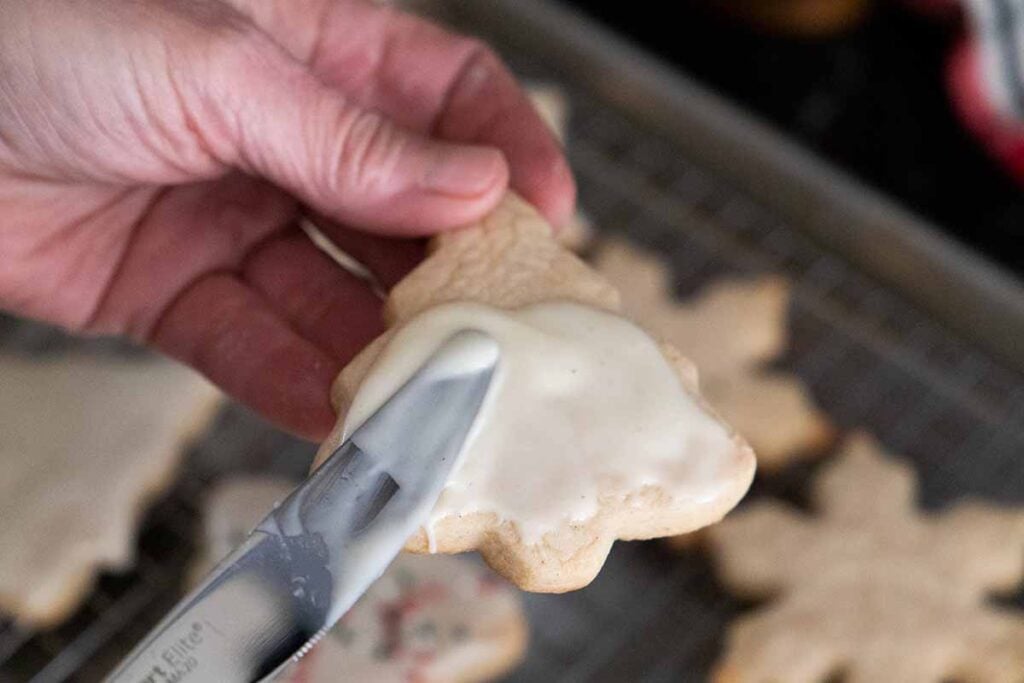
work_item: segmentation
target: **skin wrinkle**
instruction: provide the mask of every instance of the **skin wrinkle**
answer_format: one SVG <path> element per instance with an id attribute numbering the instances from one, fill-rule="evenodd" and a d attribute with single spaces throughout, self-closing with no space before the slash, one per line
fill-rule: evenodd
<path id="1" fill-rule="evenodd" d="M 349 130 L 340 162 L 332 171 L 340 175 L 348 169 L 349 179 L 340 187 L 347 187 L 356 194 L 377 193 L 386 187 L 387 177 L 394 168 L 395 162 L 376 164 L 374 158 L 383 150 L 393 159 L 401 152 L 400 145 L 405 144 L 393 135 L 390 127 L 378 113 L 365 111 L 357 114 Z"/>
<path id="2" fill-rule="evenodd" d="M 126 257 L 130 254 L 135 241 L 140 231 L 140 227 L 146 223 L 158 205 L 168 195 L 168 188 L 156 191 L 148 206 L 129 230 L 129 235 L 123 242 L 122 248 L 116 258 L 114 265 L 102 286 L 93 308 L 88 314 L 81 326 L 81 331 L 90 331 L 95 329 L 98 320 L 104 309 L 112 289 L 112 284 L 118 277 L 124 266 Z M 133 338 L 144 339 L 144 335 L 137 336 L 130 316 L 124 323 L 124 333 Z M 115 200 L 120 203 L 120 197 Z"/>
<path id="3" fill-rule="evenodd" d="M 322 141 L 317 138 L 310 139 L 306 136 L 308 148 L 325 150 L 317 159 L 323 166 L 323 170 L 314 175 L 324 183 L 319 189 L 321 197 L 339 196 L 344 198 L 346 173 L 358 180 L 358 175 L 346 170 L 343 165 L 352 161 L 361 139 L 360 129 L 368 125 L 377 125 L 373 120 L 376 115 L 371 112 L 363 111 L 350 107 L 338 108 L 336 113 L 337 123 L 327 130 L 337 131 L 333 140 Z M 324 128 L 319 128 L 309 134 L 318 134 L 323 132 Z"/>
<path id="4" fill-rule="evenodd" d="M 27 113 L 19 118 L 22 125 L 22 131 L 28 134 L 30 141 L 34 142 L 41 156 L 47 156 L 51 151 L 47 139 L 46 130 L 36 133 L 36 124 L 41 123 L 53 134 L 60 135 L 47 112 L 40 107 L 33 107 L 32 117 Z M 49 95 L 46 91 L 46 81 L 43 77 L 37 57 L 39 47 L 36 43 L 36 37 L 35 32 L 30 30 L 27 36 L 29 44 L 27 52 L 29 60 L 28 68 L 31 74 L 32 81 L 39 84 L 45 95 Z"/>
<path id="5" fill-rule="evenodd" d="M 370 65 L 360 69 L 361 75 L 357 81 L 347 83 L 359 90 L 370 90 L 375 84 L 383 82 L 382 68 L 390 61 L 391 54 L 400 52 L 404 46 L 395 44 L 405 37 L 388 30 L 389 25 L 407 19 L 404 15 L 389 7 L 379 7 L 375 26 L 382 39 L 371 44 L 371 49 L 363 50 L 359 57 Z M 432 135 L 437 134 L 442 117 L 449 108 L 453 93 L 462 86 L 468 70 L 476 60 L 486 58 L 489 48 L 477 39 L 458 35 L 460 57 L 454 71 L 456 75 L 450 79 L 446 88 L 419 129 Z M 330 27 L 346 7 L 343 3 L 321 2 L 320 18 L 313 27 L 313 39 L 305 49 L 294 43 L 289 45 L 289 50 L 296 59 L 310 66 L 316 72 L 322 69 L 327 60 L 324 56 Z M 244 12 L 254 4 L 251 0 L 230 0 L 234 5 Z M 271 0 L 276 12 L 281 6 L 280 0 Z M 277 38 L 272 34 L 266 33 L 272 41 Z"/>
<path id="6" fill-rule="evenodd" d="M 49 234 L 24 255 L 30 258 L 44 252 L 50 251 L 61 243 L 66 240 L 66 233 L 77 230 L 80 225 L 93 222 L 98 217 L 116 207 L 139 189 L 136 188 L 125 188 L 118 193 L 105 200 L 96 207 L 91 209 L 68 225 L 62 226 L 59 230 Z"/>
<path id="7" fill-rule="evenodd" d="M 310 174 L 308 169 L 302 168 L 301 162 L 317 161 L 316 155 L 309 159 L 309 151 L 321 149 L 323 141 L 316 140 L 316 145 L 310 143 L 310 135 L 330 131 L 335 133 L 343 142 L 349 134 L 344 126 L 334 127 L 321 125 L 326 115 L 337 107 L 342 122 L 352 115 L 342 96 L 328 91 L 321 82 L 306 71 L 287 54 L 283 54 L 277 45 L 263 38 L 262 33 L 254 32 L 264 44 L 262 50 L 255 50 L 253 46 L 248 46 L 241 56 L 235 55 L 218 67 L 223 75 L 240 74 L 240 78 L 259 84 L 272 84 L 275 88 L 239 103 L 235 98 L 220 97 L 212 103 L 214 110 L 226 108 L 234 122 L 226 129 L 238 152 L 233 164 L 252 174 L 259 174 L 259 169 L 274 168 L 289 182 L 302 189 L 315 188 L 316 183 L 322 180 L 323 173 Z M 309 102 L 287 102 L 287 107 L 317 111 L 317 115 L 301 118 L 301 125 L 306 128 L 301 138 L 307 140 L 307 146 L 297 154 L 287 154 L 282 157 L 270 157 L 267 153 L 279 151 L 248 135 L 246 123 L 259 119 L 263 114 L 252 111 L 253 106 L 281 96 L 293 97 L 299 90 L 303 96 L 316 98 Z M 303 83 L 309 87 L 299 88 L 281 88 L 284 83 Z M 316 195 L 326 202 L 333 196 L 343 196 L 338 193 L 333 195 Z M 332 181 L 338 177 L 328 165 Z M 264 127 L 259 132 L 266 132 L 266 121 L 261 121 Z M 266 73 L 272 73 L 274 77 L 266 78 Z M 274 54 L 273 59 L 267 55 L 268 51 Z M 224 94 L 233 92 L 229 87 Z M 340 158 L 330 164 L 340 163 Z M 249 78 L 250 73 L 257 75 Z"/>
<path id="8" fill-rule="evenodd" d="M 195 83 L 187 90 L 199 93 L 195 106 L 201 109 L 201 113 L 191 115 L 199 130 L 203 128 L 199 121 L 209 125 L 213 123 L 219 135 L 225 142 L 222 153 L 214 153 L 214 158 L 220 159 L 227 165 L 233 165 L 253 175 L 261 165 L 258 160 L 261 148 L 258 140 L 251 140 L 247 134 L 243 109 L 252 104 L 238 101 L 239 94 L 224 83 L 236 78 L 243 82 L 260 83 L 259 79 L 251 76 L 271 67 L 268 59 L 256 53 L 252 47 L 246 47 L 246 52 L 240 55 L 223 46 L 218 46 L 218 56 L 209 56 L 212 83 Z M 183 111 L 191 112 L 188 98 L 182 96 Z M 215 151 L 217 147 L 213 139 L 207 138 L 208 148 Z M 186 69 L 185 73 L 195 73 Z"/>
<path id="9" fill-rule="evenodd" d="M 75 60 L 65 60 L 73 75 L 66 83 L 55 84 L 56 79 L 52 78 L 40 65 L 36 56 L 43 48 L 36 43 L 37 37 L 33 31 L 30 55 L 33 66 L 33 76 L 44 89 L 45 99 L 34 115 L 47 121 L 49 129 L 58 142 L 57 148 L 69 149 L 74 157 L 89 158 L 91 150 L 83 146 L 83 141 L 93 134 L 102 139 L 106 132 L 102 123 L 102 117 L 92 117 L 87 121 L 78 108 L 90 99 L 84 88 L 85 79 L 81 70 L 81 63 Z M 67 130 L 53 120 L 51 109 L 59 109 L 66 116 L 73 117 L 78 124 L 77 128 Z M 64 176 L 77 181 L 82 181 L 90 179 L 89 171 L 69 165 L 62 169 Z M 62 155 L 53 145 L 53 140 L 48 140 L 44 145 L 44 153 L 56 157 Z M 126 179 L 113 171 L 113 178 L 103 178 L 107 182 L 122 182 Z M 71 92 L 62 90 L 58 91 L 57 87 L 68 87 Z M 86 131 L 88 135 L 82 135 L 82 129 Z M 85 110 L 90 109 L 86 103 Z"/>
<path id="10" fill-rule="evenodd" d="M 166 74 L 169 91 L 173 97 L 185 129 L 189 133 L 196 148 L 206 159 L 209 165 L 209 173 L 212 177 L 218 168 L 222 168 L 228 164 L 216 151 L 215 147 L 207 137 L 188 103 L 175 72 L 173 61 L 168 53 L 162 62 L 166 65 Z"/>
<path id="11" fill-rule="evenodd" d="M 10 85 L 14 76 L 10 69 L 5 66 L 7 62 L 3 53 L 3 44 L 0 42 L 0 122 L 6 116 L 13 117 L 18 125 L 24 129 L 25 121 L 14 101 L 14 97 Z M 5 126 L 0 125 L 0 154 L 4 154 L 7 158 L 5 164 L 9 170 L 13 170 L 12 165 L 13 159 L 18 150 L 13 136 L 5 132 Z M 0 163 L 4 158 L 0 156 Z"/>
<path id="12" fill-rule="evenodd" d="M 44 260 L 47 255 L 59 250 L 59 246 L 68 240 L 67 235 L 89 224 L 96 223 L 103 215 L 116 210 L 133 195 L 142 191 L 138 188 L 127 188 L 103 202 L 72 222 L 40 238 L 38 243 L 26 253 L 21 254 L 19 261 L 31 262 L 35 260 Z M 73 331 L 88 332 L 87 324 L 94 314 L 98 304 L 94 303 L 83 317 L 69 317 L 61 322 L 62 326 Z M 106 284 L 101 284 L 97 291 L 100 295 L 108 288 L 116 270 L 116 266 L 101 276 Z M 121 248 L 115 259 L 122 258 L 127 246 Z M 23 304 L 31 303 L 35 298 L 26 295 Z M 115 226 L 114 231 L 121 230 Z"/>
<path id="13" fill-rule="evenodd" d="M 180 149 L 190 143 L 186 141 L 179 141 L 169 127 L 164 124 L 164 117 L 159 113 L 160 105 L 154 105 L 143 82 L 137 60 L 130 54 L 128 68 L 137 91 L 146 123 L 158 132 L 163 145 L 157 144 L 151 146 L 151 153 L 158 157 L 162 163 L 178 176 L 175 180 L 182 182 L 190 179 L 194 173 L 203 173 L 203 166 L 213 166 L 209 169 L 211 176 L 223 167 L 214 161 L 207 154 L 206 163 L 191 170 L 175 159 L 173 154 L 167 154 L 168 149 Z M 136 117 L 128 115 L 128 119 L 131 125 L 137 128 L 141 125 Z M 187 114 L 179 109 L 180 119 L 188 119 Z M 137 131 L 140 139 L 145 139 L 145 133 Z M 193 142 L 193 147 L 200 147 Z M 192 129 L 186 128 L 190 133 Z"/>
<path id="14" fill-rule="evenodd" d="M 178 176 L 175 180 L 179 180 L 188 178 L 188 173 L 184 167 L 169 160 L 168 156 L 159 149 L 160 145 L 151 143 L 149 133 L 150 127 L 159 127 L 158 119 L 151 110 L 144 94 L 144 87 L 139 76 L 138 69 L 131 63 L 129 70 L 139 96 L 138 103 L 142 110 L 143 120 L 129 113 L 125 118 L 128 124 L 138 139 L 144 143 L 149 152 Z M 172 140 L 167 136 L 164 141 L 173 144 Z"/>

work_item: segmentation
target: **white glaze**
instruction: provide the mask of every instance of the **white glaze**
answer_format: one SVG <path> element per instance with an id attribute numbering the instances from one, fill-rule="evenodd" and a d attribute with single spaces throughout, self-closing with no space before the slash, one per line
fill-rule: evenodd
<path id="1" fill-rule="evenodd" d="M 688 393 L 653 339 L 639 328 L 617 315 L 569 302 L 553 302 L 508 311 L 471 303 L 446 304 L 426 311 L 399 328 L 365 378 L 349 410 L 344 427 L 345 438 L 403 384 L 453 332 L 469 327 L 492 335 L 501 346 L 501 361 L 481 416 L 432 515 L 431 525 L 450 514 L 491 513 L 516 525 L 525 544 L 538 543 L 544 534 L 565 524 L 590 519 L 599 510 L 599 496 L 623 497 L 651 484 L 679 501 L 706 501 L 720 494 L 736 476 L 733 436 Z"/>

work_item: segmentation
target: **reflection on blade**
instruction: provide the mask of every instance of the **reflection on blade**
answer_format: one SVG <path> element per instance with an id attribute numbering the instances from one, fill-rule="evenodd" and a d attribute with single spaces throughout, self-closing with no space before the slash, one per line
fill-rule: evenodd
<path id="1" fill-rule="evenodd" d="M 480 332 L 462 331 L 446 341 L 425 365 L 279 506 L 268 515 L 248 538 L 144 640 L 108 680 L 117 683 L 205 682 L 244 683 L 261 680 L 306 651 L 309 644 L 331 627 L 384 571 L 436 502 L 485 398 L 498 361 L 497 342 Z"/>

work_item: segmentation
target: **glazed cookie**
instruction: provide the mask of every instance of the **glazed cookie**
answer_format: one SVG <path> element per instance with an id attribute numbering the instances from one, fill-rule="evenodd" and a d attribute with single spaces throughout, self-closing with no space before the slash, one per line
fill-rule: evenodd
<path id="1" fill-rule="evenodd" d="M 280 678 L 291 683 L 333 683 L 337 681 L 372 681 L 376 683 L 476 683 L 503 674 L 520 660 L 526 647 L 527 629 L 517 591 L 485 568 L 463 558 L 402 555 L 312 651 Z M 241 542 L 263 515 L 286 496 L 294 485 L 278 478 L 249 476 L 232 479 L 218 486 L 207 500 L 204 519 L 203 555 L 194 574 L 196 581 Z"/>
<path id="2" fill-rule="evenodd" d="M 797 458 L 821 452 L 833 440 L 834 430 L 826 418 L 815 406 L 799 378 L 780 372 L 765 370 L 763 364 L 781 354 L 787 342 L 786 310 L 790 299 L 789 286 L 781 277 L 766 277 L 755 280 L 723 280 L 713 284 L 690 301 L 681 302 L 673 299 L 666 267 L 653 257 L 622 241 L 611 241 L 602 246 L 595 259 L 597 269 L 622 291 L 624 309 L 634 320 L 680 349 L 700 370 L 700 390 L 711 405 L 750 442 L 757 453 L 761 470 L 776 469 Z"/>
<path id="3" fill-rule="evenodd" d="M 18 357 L 0 357 L 0 463 L 0 549 L 0 610 L 33 627 L 52 625 L 66 617 L 86 594 L 98 570 L 126 568 L 132 561 L 135 531 L 146 502 L 170 483 L 187 441 L 209 422 L 220 400 L 217 391 L 194 372 L 169 361 L 112 359 L 86 355 L 64 355 L 55 359 L 35 360 Z"/>
<path id="4" fill-rule="evenodd" d="M 496 337 L 503 352 L 492 387 L 476 426 L 429 521 L 406 545 L 413 552 L 455 553 L 476 549 L 500 573 L 526 590 L 556 592 L 580 588 L 594 579 L 615 539 L 642 539 L 680 534 L 716 522 L 739 501 L 751 482 L 755 465 L 753 453 L 746 443 L 706 408 L 694 389 L 694 367 L 671 347 L 662 345 L 620 315 L 616 288 L 552 239 L 550 228 L 529 205 L 511 195 L 480 224 L 435 238 L 431 256 L 393 289 L 385 306 L 389 329 L 341 372 L 332 395 L 341 419 L 318 455 L 318 464 L 401 385 L 440 343 L 456 330 L 472 326 Z"/>
<path id="5" fill-rule="evenodd" d="M 1024 669 L 1024 615 L 986 604 L 989 593 L 1014 589 L 1024 577 L 1024 510 L 1001 508 L 969 501 L 937 515 L 925 514 L 915 508 L 915 479 L 910 466 L 886 456 L 874 440 L 862 433 L 848 438 L 836 462 L 828 464 L 812 490 L 819 516 L 811 517 L 776 502 L 756 503 L 707 531 L 723 582 L 736 593 L 755 598 L 772 598 L 771 603 L 734 623 L 716 679 L 723 683 L 818 683 L 842 674 L 848 683 L 938 683 L 953 680 L 969 683 L 1020 683 Z"/>

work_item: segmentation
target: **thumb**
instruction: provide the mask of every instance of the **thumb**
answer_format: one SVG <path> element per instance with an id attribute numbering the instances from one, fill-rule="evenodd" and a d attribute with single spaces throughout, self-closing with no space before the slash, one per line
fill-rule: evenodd
<path id="1" fill-rule="evenodd" d="M 355 105 L 340 92 L 326 86 L 263 35 L 256 32 L 230 44 L 207 72 L 198 125 L 213 129 L 202 134 L 218 141 L 215 152 L 221 160 L 271 180 L 321 212 L 343 223 L 398 234 L 420 234 L 471 223 L 493 208 L 507 188 L 509 171 L 502 153 L 495 148 L 433 140 L 401 127 L 378 114 Z"/>

